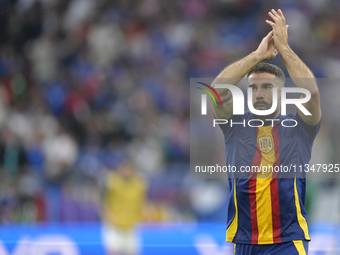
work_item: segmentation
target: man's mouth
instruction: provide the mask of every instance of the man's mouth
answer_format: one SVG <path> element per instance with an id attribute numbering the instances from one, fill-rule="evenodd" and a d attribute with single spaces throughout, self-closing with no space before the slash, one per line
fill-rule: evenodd
<path id="1" fill-rule="evenodd" d="M 261 103 L 263 102 L 259 103 L 261 102 L 257 103 L 256 102 L 254 107 L 257 108 L 261 108 L 265 107 L 266 108 L 267 107 L 266 103 Z"/>

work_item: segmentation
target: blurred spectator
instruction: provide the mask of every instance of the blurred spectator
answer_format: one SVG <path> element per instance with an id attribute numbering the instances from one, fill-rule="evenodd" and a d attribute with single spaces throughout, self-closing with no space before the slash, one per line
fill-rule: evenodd
<path id="1" fill-rule="evenodd" d="M 64 222 L 95 222 L 100 220 L 101 202 L 100 197 L 100 193 L 99 189 L 96 184 L 91 178 L 86 180 L 77 180 L 69 179 L 63 183 L 61 200 L 60 205 L 61 205 L 60 220 Z"/>
<path id="2" fill-rule="evenodd" d="M 118 168 L 117 172 L 111 172 L 107 177 L 107 189 L 104 202 L 104 221 L 103 236 L 108 255 L 119 254 L 134 255 L 139 253 L 139 239 L 135 228 L 137 223 L 142 220 L 143 208 L 144 207 L 147 185 L 143 179 L 136 171 L 132 163 L 126 162 L 122 162 Z"/>
<path id="3" fill-rule="evenodd" d="M 24 149 L 17 135 L 12 132 L 12 130 L 5 128 L 2 133 L 2 142 L 0 145 L 0 162 L 3 167 L 6 176 L 14 178 L 17 178 L 20 173 L 20 170 L 26 166 L 26 161 Z"/>

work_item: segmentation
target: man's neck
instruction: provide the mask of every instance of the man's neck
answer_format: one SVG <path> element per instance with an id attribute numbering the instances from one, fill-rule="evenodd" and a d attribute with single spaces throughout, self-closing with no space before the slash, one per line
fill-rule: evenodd
<path id="1" fill-rule="evenodd" d="M 253 119 L 257 119 L 262 120 L 264 124 L 263 125 L 263 126 L 267 126 L 272 125 L 272 127 L 274 122 L 274 124 L 278 122 L 280 114 L 280 108 L 279 110 L 270 115 L 264 116 L 254 115 L 253 113 Z"/>

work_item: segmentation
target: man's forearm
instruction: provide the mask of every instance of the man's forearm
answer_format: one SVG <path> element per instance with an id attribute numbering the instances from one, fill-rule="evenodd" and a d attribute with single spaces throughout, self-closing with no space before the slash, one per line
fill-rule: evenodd
<path id="1" fill-rule="evenodd" d="M 213 88 L 215 84 L 223 83 L 227 83 L 232 85 L 236 85 L 247 73 L 264 60 L 263 56 L 257 52 L 255 51 L 250 54 L 242 59 L 230 65 L 223 70 L 215 79 L 212 84 Z M 221 96 L 222 102 L 226 101 L 230 101 L 231 97 L 231 96 L 228 89 L 216 89 L 217 93 Z"/>
<path id="2" fill-rule="evenodd" d="M 318 90 L 314 75 L 304 62 L 302 61 L 290 47 L 286 47 L 285 49 L 280 50 L 280 53 L 283 60 L 286 66 L 290 76 L 297 87 L 301 87 L 307 89 L 312 93 L 318 93 Z M 306 82 L 307 80 L 308 78 L 308 82 Z"/>
<path id="3" fill-rule="evenodd" d="M 228 84 L 235 85 L 248 73 L 256 66 L 260 63 L 265 60 L 270 60 L 274 58 L 278 53 L 275 47 L 273 38 L 273 29 L 263 38 L 256 51 L 253 52 L 247 56 L 225 68 L 215 79 L 212 84 L 213 88 L 217 84 Z M 216 90 L 220 97 L 222 101 L 222 106 L 215 106 L 213 103 L 213 106 L 215 117 L 220 118 L 229 119 L 233 114 L 233 103 L 232 96 L 229 90 L 220 88 Z"/>
<path id="4" fill-rule="evenodd" d="M 251 70 L 257 65 L 263 61 L 264 60 L 263 56 L 255 51 L 250 54 L 242 59 L 230 65 L 223 70 L 216 78 L 213 83 L 213 85 L 218 82 L 218 79 L 227 78 L 228 78 L 228 84 L 235 85 Z"/>

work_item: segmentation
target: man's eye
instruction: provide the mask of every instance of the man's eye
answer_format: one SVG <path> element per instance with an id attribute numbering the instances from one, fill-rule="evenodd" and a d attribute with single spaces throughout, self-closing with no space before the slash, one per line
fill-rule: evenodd
<path id="1" fill-rule="evenodd" d="M 253 92 L 255 89 L 256 91 L 256 87 L 252 87 Z"/>

